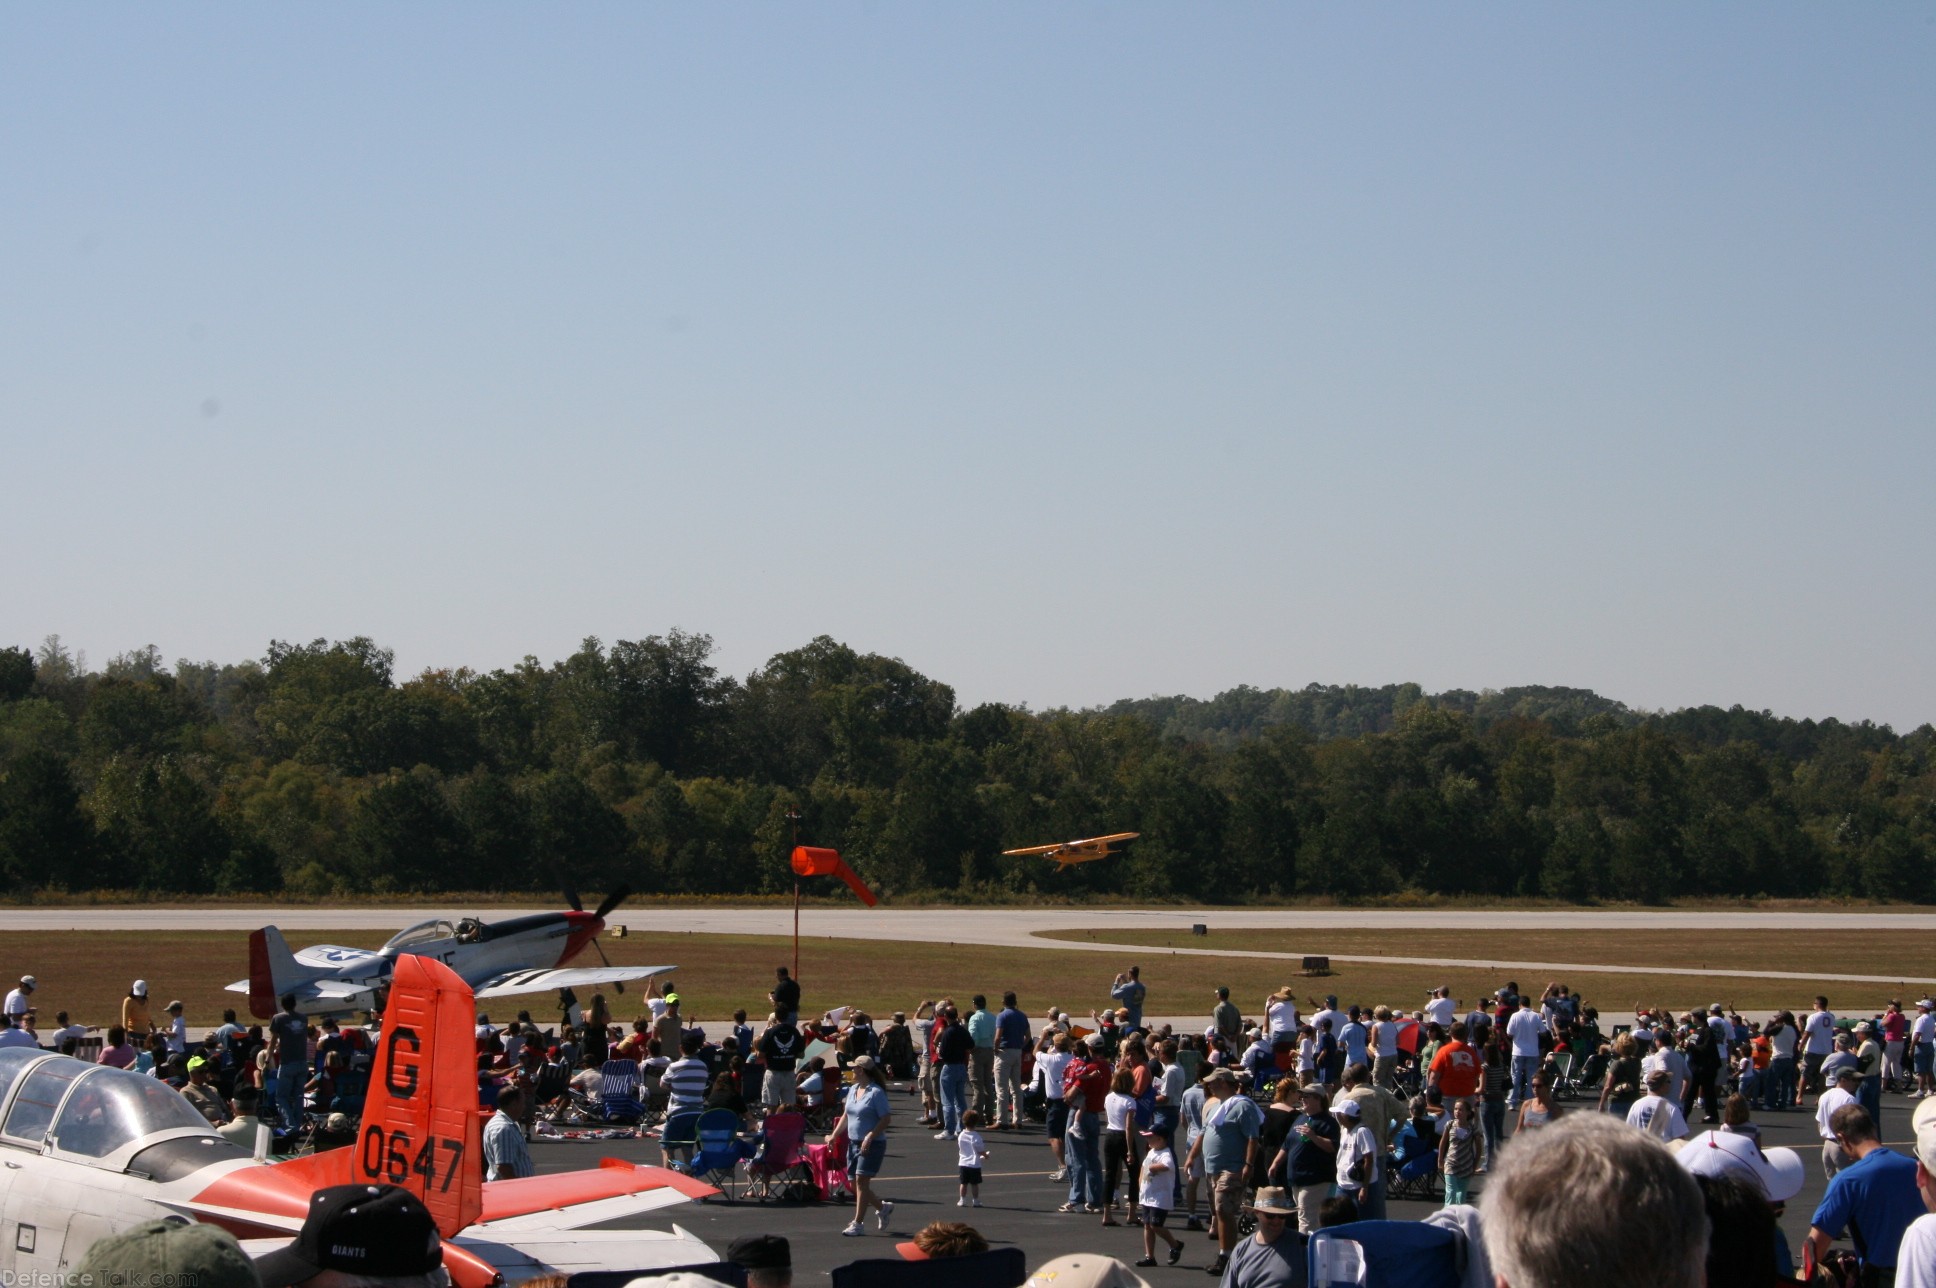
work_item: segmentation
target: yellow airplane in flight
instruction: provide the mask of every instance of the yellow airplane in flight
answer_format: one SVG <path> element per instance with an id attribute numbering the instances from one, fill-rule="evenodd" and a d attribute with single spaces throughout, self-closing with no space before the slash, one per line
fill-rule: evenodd
<path id="1" fill-rule="evenodd" d="M 1130 832 L 1005 851 L 1004 855 L 1017 856 L 1038 855 L 1053 861 L 1062 867 L 1124 854 L 1131 842 L 1139 837 L 1140 833 Z"/>

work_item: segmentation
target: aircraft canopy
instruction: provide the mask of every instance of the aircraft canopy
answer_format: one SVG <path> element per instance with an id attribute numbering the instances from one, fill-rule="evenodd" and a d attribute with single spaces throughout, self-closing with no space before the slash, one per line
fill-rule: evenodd
<path id="1" fill-rule="evenodd" d="M 15 1142 L 36 1147 L 50 1134 L 59 1151 L 100 1159 L 157 1133 L 181 1129 L 210 1132 L 208 1122 L 183 1096 L 165 1083 L 146 1075 L 23 1049 L 24 1062 L 8 1059 L 17 1052 L 0 1053 L 0 1097 L 13 1090 L 0 1134 Z"/>
<path id="2" fill-rule="evenodd" d="M 401 931 L 386 942 L 378 951 L 380 955 L 391 956 L 413 945 L 440 939 L 450 939 L 455 937 L 456 931 L 452 923 L 447 920 L 438 919 L 418 923 Z"/>

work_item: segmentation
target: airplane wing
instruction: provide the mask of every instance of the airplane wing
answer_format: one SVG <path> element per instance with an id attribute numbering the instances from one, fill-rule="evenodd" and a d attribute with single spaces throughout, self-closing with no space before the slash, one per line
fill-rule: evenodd
<path id="1" fill-rule="evenodd" d="M 1026 856 L 1052 853 L 1065 847 L 1060 843 L 1054 844 L 1007 850 L 1001 853 L 1008 856 Z"/>
<path id="2" fill-rule="evenodd" d="M 372 989 L 358 985 L 324 980 L 294 985 L 288 989 L 298 997 L 300 1007 L 302 1002 L 341 1002 L 353 1009 L 367 1009 L 375 996 Z M 245 979 L 226 986 L 226 991 L 250 994 L 252 989 L 251 981 Z"/>
<path id="3" fill-rule="evenodd" d="M 646 978 L 671 972 L 676 966 L 615 966 L 592 968 L 556 968 L 510 972 L 479 982 L 473 990 L 477 999 L 508 996 L 568 988 L 574 989 Z"/>

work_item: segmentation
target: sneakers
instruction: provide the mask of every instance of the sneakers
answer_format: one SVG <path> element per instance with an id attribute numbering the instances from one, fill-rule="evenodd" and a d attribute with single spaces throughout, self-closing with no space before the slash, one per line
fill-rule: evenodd
<path id="1" fill-rule="evenodd" d="M 1156 1260 L 1153 1256 L 1146 1256 L 1136 1260 L 1133 1265 L 1137 1267 L 1153 1267 L 1158 1264 Z"/>
<path id="2" fill-rule="evenodd" d="M 1205 1272 L 1212 1276 L 1222 1276 L 1227 1268 L 1227 1258 L 1220 1254 L 1205 1268 Z"/>
<path id="3" fill-rule="evenodd" d="M 982 1202 L 977 1198 L 969 1199 L 969 1206 L 975 1208 L 982 1208 Z"/>
<path id="4" fill-rule="evenodd" d="M 1167 1255 L 1167 1265 L 1174 1266 L 1178 1264 L 1183 1254 L 1183 1246 L 1180 1241 L 1172 1244 Z"/>
<path id="5" fill-rule="evenodd" d="M 864 1227 L 860 1221 L 852 1221 L 841 1232 L 844 1237 L 863 1237 L 865 1233 Z"/>
<path id="6" fill-rule="evenodd" d="M 933 1138 L 937 1140 L 952 1139 L 952 1134 L 945 1130 L 935 1133 Z"/>
<path id="7" fill-rule="evenodd" d="M 1067 1168 L 1059 1168 L 1048 1174 L 1048 1179 L 1053 1182 L 1063 1181 L 1067 1179 Z"/>
<path id="8" fill-rule="evenodd" d="M 877 1229 L 885 1232 L 895 1204 L 890 1201 L 883 1200 L 878 1203 L 876 1215 Z"/>
<path id="9" fill-rule="evenodd" d="M 956 1207 L 966 1207 L 968 1204 L 968 1200 L 964 1197 L 958 1197 Z"/>

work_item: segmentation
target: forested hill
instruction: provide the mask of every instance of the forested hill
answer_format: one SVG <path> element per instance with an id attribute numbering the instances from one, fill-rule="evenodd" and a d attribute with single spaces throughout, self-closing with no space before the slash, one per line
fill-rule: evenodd
<path id="1" fill-rule="evenodd" d="M 820 637 L 739 679 L 718 673 L 708 637 L 677 631 L 487 673 L 435 669 L 399 682 L 390 653 L 368 639 L 270 644 L 260 660 L 166 664 L 153 648 L 115 658 L 96 672 L 52 638 L 37 650 L 0 649 L 0 887 L 25 895 L 108 888 L 187 893 L 597 889 L 618 883 L 678 895 L 785 891 L 789 806 L 802 814 L 803 839 L 836 847 L 884 894 L 965 898 L 1110 895 L 1226 901 L 1428 893 L 1656 901 L 1687 894 L 1936 899 L 1936 733 L 1706 707 L 1650 714 L 1582 689 L 1535 687 L 1426 694 L 1415 684 L 1232 690 L 1209 699 L 1147 698 L 1084 711 L 958 706 L 952 688 L 899 662 Z M 1003 849 L 1119 829 L 1144 833 L 1127 858 L 1060 871 L 1039 860 L 1002 858 Z"/>

